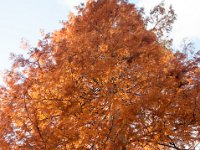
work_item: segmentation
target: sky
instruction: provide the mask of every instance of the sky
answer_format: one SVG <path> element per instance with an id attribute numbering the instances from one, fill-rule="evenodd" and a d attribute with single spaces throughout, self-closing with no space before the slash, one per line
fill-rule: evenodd
<path id="1" fill-rule="evenodd" d="M 11 61 L 9 61 L 9 56 L 11 52 L 19 54 L 24 52 L 20 47 L 20 44 L 23 39 L 27 40 L 31 46 L 36 46 L 37 41 L 42 37 L 40 33 L 41 29 L 47 33 L 52 32 L 62 27 L 60 21 L 66 20 L 69 12 L 74 10 L 74 6 L 87 0 L 0 0 L 0 72 L 2 72 L 6 69 L 10 69 Z M 200 48 L 200 16 L 200 10 L 199 8 L 200 4 L 200 0 L 165 0 L 166 5 L 172 4 L 179 19 L 175 22 L 172 34 L 172 38 L 174 39 L 174 43 L 175 47 L 178 47 L 183 39 L 187 37 L 187 38 L 195 43 L 197 48 Z M 147 12 L 151 8 L 157 4 L 161 3 L 161 0 L 130 0 L 130 2 L 134 2 L 139 7 L 144 7 Z M 0 83 L 2 83 L 2 79 L 0 76 Z"/>
<path id="2" fill-rule="evenodd" d="M 178 48 L 182 42 L 182 40 L 186 38 L 192 42 L 194 42 L 195 45 L 197 49 L 199 48 L 200 50 L 200 28 L 199 30 L 200 24 L 200 19 L 199 14 L 200 16 L 200 10 L 199 8 L 200 4 L 200 0 L 165 0 L 166 7 L 167 6 L 172 5 L 177 15 L 177 20 L 175 21 L 171 35 L 174 40 L 174 44 L 175 48 Z M 135 0 L 135 1 L 139 7 L 144 7 L 147 11 L 147 12 L 156 5 L 160 3 L 162 1 L 160 0 Z"/>

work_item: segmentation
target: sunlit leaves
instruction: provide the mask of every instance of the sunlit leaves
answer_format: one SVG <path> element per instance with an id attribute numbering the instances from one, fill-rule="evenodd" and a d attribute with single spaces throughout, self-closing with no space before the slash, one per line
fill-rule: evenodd
<path id="1" fill-rule="evenodd" d="M 199 126 L 200 121 L 199 82 L 200 75 L 199 70 L 199 57 L 197 53 L 194 59 L 189 59 L 186 55 L 179 52 L 175 54 L 163 45 L 161 37 L 162 33 L 157 34 L 152 30 L 147 30 L 141 15 L 134 5 L 122 0 L 101 0 L 95 1 L 91 0 L 84 6 L 80 6 L 78 15 L 71 14 L 69 20 L 63 24 L 63 28 L 51 34 L 47 34 L 44 38 L 38 42 L 38 47 L 29 49 L 27 58 L 13 55 L 13 66 L 11 70 L 7 72 L 5 78 L 7 85 L 5 88 L 1 88 L 0 96 L 2 103 L 0 114 L 2 122 L 0 122 L 1 130 L 1 148 L 8 146 L 14 149 L 24 148 L 29 149 L 139 149 L 165 149 L 169 148 L 182 149 L 188 146 L 194 146 L 194 142 L 198 142 Z M 151 14 L 153 17 L 161 17 L 162 22 L 156 22 L 160 25 L 155 29 L 164 32 L 164 30 L 169 31 L 175 17 L 172 8 L 168 13 L 162 5 L 155 7 Z"/>

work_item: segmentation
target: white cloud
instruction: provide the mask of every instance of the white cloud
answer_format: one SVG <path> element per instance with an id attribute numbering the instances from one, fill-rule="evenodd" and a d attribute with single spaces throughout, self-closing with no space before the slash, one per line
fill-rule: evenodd
<path id="1" fill-rule="evenodd" d="M 180 0 L 165 0 L 165 2 L 167 5 L 172 4 L 172 5 L 175 10 L 176 15 L 177 13 L 177 19 L 175 22 L 172 34 L 172 36 L 174 40 L 175 47 L 179 46 L 182 40 L 182 39 L 187 37 L 188 39 L 195 40 L 194 42 L 200 42 L 200 18 L 200 10 L 199 8 L 200 4 L 200 0 L 184 0 L 186 1 Z M 148 10 L 157 4 L 158 4 L 162 1 L 160 0 L 138 0 L 138 6 L 141 7 L 141 6 Z"/>

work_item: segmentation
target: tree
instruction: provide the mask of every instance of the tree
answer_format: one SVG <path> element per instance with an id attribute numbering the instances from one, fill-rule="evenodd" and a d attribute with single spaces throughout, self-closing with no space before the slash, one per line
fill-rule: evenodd
<path id="1" fill-rule="evenodd" d="M 1 119 L 0 146 L 5 149 L 103 149 L 112 150 L 139 149 L 179 149 L 194 148 L 199 141 L 200 127 L 200 83 L 199 52 L 192 58 L 188 59 L 186 54 L 179 52 L 174 53 L 166 47 L 161 36 L 164 29 L 168 30 L 175 17 L 170 21 L 166 17 L 162 21 L 166 21 L 163 25 L 155 26 L 156 30 L 147 30 L 147 24 L 143 18 L 141 11 L 137 10 L 134 4 L 129 3 L 125 0 L 91 0 L 85 5 L 79 5 L 77 15 L 70 15 L 69 20 L 64 23 L 63 28 L 51 34 L 45 35 L 43 40 L 39 41 L 38 47 L 29 49 L 27 58 L 21 55 L 12 57 L 14 61 L 12 69 L 6 72 L 5 79 L 7 86 L 1 88 Z M 155 8 L 155 16 L 159 16 L 161 5 Z M 172 10 L 170 14 L 175 15 Z"/>

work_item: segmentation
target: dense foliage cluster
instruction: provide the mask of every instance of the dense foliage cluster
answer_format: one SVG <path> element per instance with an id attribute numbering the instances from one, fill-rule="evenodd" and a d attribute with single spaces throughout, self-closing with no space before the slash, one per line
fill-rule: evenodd
<path id="1" fill-rule="evenodd" d="M 28 57 L 18 56 L 13 56 L 14 63 L 12 69 L 5 74 L 6 86 L 0 89 L 1 106 L 0 111 L 0 149 L 7 149 L 77 149 L 105 150 L 158 149 L 184 149 L 189 148 L 193 149 L 200 140 L 200 83 L 199 52 L 192 58 L 188 58 L 186 54 L 179 52 L 173 53 L 165 44 L 170 40 L 163 39 L 163 34 L 171 30 L 171 25 L 175 19 L 175 15 L 172 9 L 167 12 L 162 5 L 155 7 L 148 19 L 144 19 L 140 10 L 136 9 L 135 5 L 129 3 L 125 0 L 91 0 L 85 5 L 79 5 L 77 15 L 70 15 L 69 20 L 65 22 L 62 29 L 51 34 L 45 35 L 44 39 L 39 42 L 38 47 L 29 49 Z M 156 24 L 153 28 L 147 30 L 148 22 Z"/>

